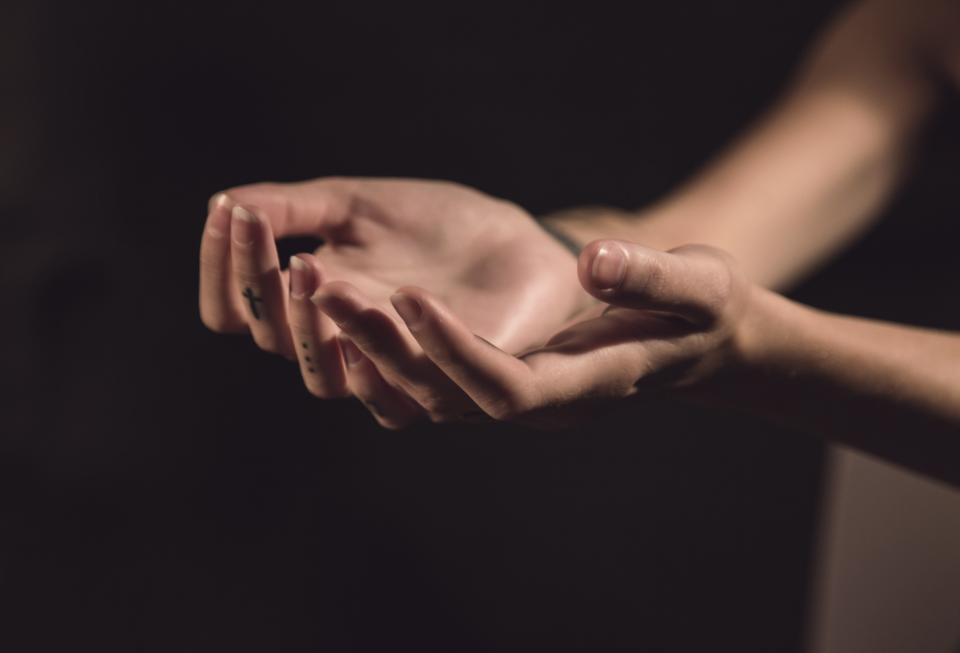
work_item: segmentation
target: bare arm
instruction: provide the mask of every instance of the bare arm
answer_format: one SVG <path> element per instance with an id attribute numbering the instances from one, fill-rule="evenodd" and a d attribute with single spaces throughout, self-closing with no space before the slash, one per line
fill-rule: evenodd
<path id="1" fill-rule="evenodd" d="M 755 287 L 749 315 L 744 320 L 740 331 L 742 362 L 703 388 L 712 402 L 718 400 L 792 426 L 814 432 L 960 486 L 960 334 L 920 328 L 827 313 L 806 307 L 763 289 Z"/>
<path id="2" fill-rule="evenodd" d="M 960 335 L 829 314 L 799 305 L 766 289 L 789 285 L 846 244 L 870 223 L 906 168 L 915 135 L 933 106 L 941 81 L 960 74 L 960 3 L 937 0 L 916 3 L 870 0 L 847 9 L 816 43 L 788 93 L 763 119 L 701 173 L 657 205 L 638 213 L 580 208 L 547 218 L 549 225 L 580 243 L 605 238 L 586 247 L 580 257 L 581 284 L 611 309 L 600 306 L 552 338 L 544 347 L 513 358 L 477 342 L 435 299 L 418 289 L 406 290 L 397 308 L 429 357 L 489 416 L 539 423 L 565 423 L 586 414 L 593 400 L 631 395 L 651 386 L 670 387 L 817 432 L 960 486 Z M 733 253 L 740 267 L 716 249 L 676 247 L 691 242 L 707 243 Z M 619 268 L 609 256 L 617 251 L 627 259 Z"/>
<path id="3" fill-rule="evenodd" d="M 577 208 L 546 218 L 549 224 L 581 244 L 600 237 L 634 240 L 663 250 L 694 241 L 717 246 L 734 254 L 752 280 L 771 288 L 789 285 L 847 244 L 871 222 L 905 170 L 915 135 L 933 106 L 940 81 L 952 75 L 960 81 L 960 3 L 948 0 L 912 2 L 873 0 L 854 4 L 838 16 L 812 48 L 793 83 L 781 100 L 756 124 L 705 169 L 660 202 L 639 212 Z"/>
<path id="4" fill-rule="evenodd" d="M 579 254 L 579 283 L 599 301 L 541 346 L 513 356 L 480 337 L 436 295 L 415 287 L 403 288 L 390 299 L 408 329 L 404 333 L 384 312 L 373 327 L 362 318 L 376 314 L 368 305 L 323 289 L 316 300 L 332 315 L 349 342 L 355 370 L 386 369 L 397 384 L 420 382 L 423 409 L 444 419 L 488 417 L 547 425 L 564 425 L 591 414 L 597 402 L 631 396 L 655 386 L 707 398 L 823 433 L 891 460 L 960 484 L 960 339 L 957 335 L 826 314 L 791 302 L 766 288 L 789 284 L 846 243 L 869 223 L 905 168 L 913 137 L 934 103 L 938 78 L 957 71 L 960 3 L 934 0 L 921 4 L 880 0 L 859 4 L 846 11 L 817 44 L 790 91 L 772 112 L 702 173 L 658 205 L 641 213 L 581 210 L 550 218 L 551 226 L 581 243 L 602 236 Z M 423 350 L 430 374 L 391 359 L 388 343 L 412 336 Z M 693 241 L 715 246 L 677 246 Z"/>

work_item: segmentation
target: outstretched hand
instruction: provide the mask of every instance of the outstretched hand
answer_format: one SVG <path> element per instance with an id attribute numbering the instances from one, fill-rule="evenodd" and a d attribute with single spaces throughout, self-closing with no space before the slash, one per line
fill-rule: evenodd
<path id="1" fill-rule="evenodd" d="M 728 255 L 714 248 L 693 245 L 662 252 L 628 242 L 607 240 L 590 243 L 580 255 L 578 269 L 581 286 L 604 304 L 585 311 L 542 345 L 515 356 L 478 336 L 453 309 L 427 290 L 409 286 L 400 289 L 391 299 L 409 331 L 441 374 L 429 394 L 434 405 L 468 407 L 460 416 L 481 415 L 549 427 L 562 426 L 591 415 L 595 406 L 636 393 L 645 387 L 698 385 L 721 369 L 737 365 L 746 333 L 752 288 Z M 360 350 L 352 352 L 353 365 L 367 370 L 381 367 L 389 340 L 402 338 L 402 332 L 391 333 L 382 317 L 379 332 L 365 327 L 376 319 L 369 313 L 359 321 L 360 305 L 344 306 L 337 317 Z M 379 395 L 369 394 L 367 401 L 379 401 Z"/>
<path id="2" fill-rule="evenodd" d="M 234 188 L 213 196 L 200 251 L 200 312 L 203 323 L 216 332 L 249 332 L 262 350 L 298 359 L 307 389 L 321 397 L 378 395 L 367 404 L 384 426 L 401 426 L 422 415 L 422 404 L 432 405 L 431 417 L 445 419 L 461 410 L 433 391 L 444 376 L 425 356 L 393 310 L 388 299 L 398 286 L 412 284 L 425 288 L 458 315 L 462 325 L 507 352 L 517 352 L 543 342 L 559 325 L 591 302 L 576 282 L 574 257 L 550 237 L 520 207 L 457 184 L 432 181 L 346 178 L 317 180 L 292 184 L 258 184 Z M 282 270 L 274 240 L 293 236 L 316 236 L 324 242 L 315 252 L 294 256 L 288 270 Z M 349 364 L 358 360 L 357 344 L 380 360 L 376 369 Z M 372 338 L 349 343 L 339 331 L 355 329 L 357 322 Z"/>

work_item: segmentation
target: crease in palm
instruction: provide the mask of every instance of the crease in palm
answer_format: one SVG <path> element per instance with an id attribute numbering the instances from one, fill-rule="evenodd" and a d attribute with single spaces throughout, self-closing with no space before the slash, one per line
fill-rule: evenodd
<path id="1" fill-rule="evenodd" d="M 576 260 L 559 246 L 520 209 L 485 196 L 480 203 L 488 206 L 463 206 L 455 201 L 430 202 L 370 200 L 353 201 L 344 228 L 330 232 L 327 242 L 314 253 L 328 271 L 327 281 L 340 280 L 350 283 L 392 318 L 397 319 L 388 299 L 400 286 L 421 286 L 443 300 L 475 332 L 512 354 L 543 342 L 582 306 L 585 298 L 576 280 Z"/>

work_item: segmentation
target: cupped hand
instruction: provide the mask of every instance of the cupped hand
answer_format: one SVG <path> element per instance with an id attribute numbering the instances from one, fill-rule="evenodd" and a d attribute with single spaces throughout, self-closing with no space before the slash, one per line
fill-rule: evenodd
<path id="1" fill-rule="evenodd" d="M 594 241 L 582 251 L 577 268 L 583 288 L 603 303 L 584 312 L 542 345 L 515 356 L 478 337 L 453 309 L 424 288 L 404 287 L 391 298 L 407 328 L 442 375 L 432 393 L 434 404 L 469 406 L 459 417 L 485 416 L 498 420 L 517 421 L 540 427 L 560 427 L 586 419 L 610 402 L 651 388 L 704 386 L 722 370 L 740 365 L 745 339 L 749 338 L 754 289 L 728 254 L 710 247 L 693 245 L 662 252 L 624 241 Z M 367 333 L 362 338 L 361 352 L 352 352 L 357 366 L 381 366 L 381 348 L 369 344 L 375 340 L 382 343 L 401 334 Z M 366 399 L 378 401 L 373 393 Z"/>
<path id="2" fill-rule="evenodd" d="M 576 281 L 575 258 L 546 233 L 520 207 L 454 183 L 395 179 L 330 178 L 290 184 L 263 183 L 234 188 L 213 196 L 200 251 L 200 312 L 203 323 L 216 332 L 248 332 L 263 350 L 298 359 L 308 390 L 320 397 L 342 396 L 358 385 L 361 394 L 373 387 L 392 398 L 369 405 L 385 426 L 400 426 L 421 415 L 420 402 L 430 400 L 421 390 L 441 377 L 393 312 L 388 298 L 398 286 L 411 284 L 427 289 L 458 315 L 464 326 L 509 353 L 539 344 L 590 300 Z M 340 336 L 346 306 L 364 315 L 359 322 L 382 319 L 397 337 L 388 349 L 393 362 L 366 374 L 343 368 L 357 348 Z M 288 270 L 282 270 L 274 239 L 313 235 L 324 242 L 314 253 L 295 256 Z M 395 376 L 402 367 L 403 388 Z"/>

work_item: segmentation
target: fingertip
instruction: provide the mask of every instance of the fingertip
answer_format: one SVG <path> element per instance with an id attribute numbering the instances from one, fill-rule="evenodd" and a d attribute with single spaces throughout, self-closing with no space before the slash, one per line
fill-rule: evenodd
<path id="1" fill-rule="evenodd" d="M 308 270 L 310 266 L 309 266 L 308 262 L 303 259 L 301 254 L 297 254 L 290 257 L 290 268 L 302 271 Z"/>
<path id="2" fill-rule="evenodd" d="M 402 292 L 397 292 L 390 297 L 391 303 L 406 325 L 412 329 L 417 327 L 421 320 L 423 313 L 422 305 L 414 295 Z"/>
<path id="3" fill-rule="evenodd" d="M 314 254 L 307 252 L 303 252 L 296 255 L 299 259 L 312 269 L 318 281 L 318 285 L 324 283 L 323 279 L 324 277 L 325 269 L 318 258 Z"/>
<path id="4" fill-rule="evenodd" d="M 325 303 L 330 295 L 329 287 L 331 283 L 325 283 L 318 286 L 310 297 L 310 301 L 319 308 L 322 308 L 324 303 Z"/>
<path id="5" fill-rule="evenodd" d="M 259 218 L 253 211 L 242 205 L 237 204 L 231 210 L 231 214 L 234 219 L 240 220 L 252 223 L 256 223 L 259 222 Z"/>
<path id="6" fill-rule="evenodd" d="M 593 281 L 597 288 L 601 290 L 613 291 L 620 287 L 626 275 L 628 255 L 621 245 L 617 243 L 603 244 L 594 257 L 591 272 Z"/>
<path id="7" fill-rule="evenodd" d="M 394 297 L 400 296 L 416 303 L 421 311 L 418 321 L 422 326 L 424 319 L 428 316 L 435 318 L 445 315 L 449 310 L 443 301 L 431 294 L 430 291 L 418 286 L 403 286 L 398 289 L 391 298 L 391 303 L 394 303 Z"/>
<path id="8" fill-rule="evenodd" d="M 208 212 L 212 212 L 216 209 L 226 209 L 229 211 L 232 205 L 232 199 L 227 192 L 221 191 L 211 196 L 208 201 Z"/>
<path id="9" fill-rule="evenodd" d="M 352 340 L 347 336 L 341 332 L 337 337 L 339 347 L 343 355 L 344 362 L 348 367 L 352 368 L 362 363 L 364 359 L 364 355 Z"/>
<path id="10" fill-rule="evenodd" d="M 622 242 L 607 239 L 592 242 L 585 247 L 578 261 L 578 272 L 582 285 L 588 290 L 604 292 L 611 292 L 620 288 L 626 276 L 629 254 Z"/>
<path id="11" fill-rule="evenodd" d="M 597 252 L 606 240 L 594 240 L 584 246 L 578 257 L 578 263 L 577 267 L 578 277 L 582 286 L 587 290 L 591 290 L 593 286 L 591 275 L 593 262 Z"/>
<path id="12" fill-rule="evenodd" d="M 256 214 L 241 205 L 236 205 L 231 210 L 230 215 L 232 220 L 231 229 L 233 241 L 238 245 L 246 247 L 252 245 L 256 239 L 260 225 L 260 221 Z"/>
<path id="13" fill-rule="evenodd" d="M 295 255 L 290 258 L 289 265 L 289 287 L 290 297 L 295 300 L 300 300 L 304 299 L 316 289 L 316 278 L 310 265 L 298 255 Z"/>
<path id="14" fill-rule="evenodd" d="M 359 300 L 356 295 L 356 289 L 348 282 L 338 280 L 321 284 L 312 295 L 310 299 L 313 304 L 332 317 L 335 322 L 345 319 L 346 314 L 354 312 L 359 304 Z"/>
<path id="15" fill-rule="evenodd" d="M 216 239 L 224 239 L 230 230 L 231 214 L 229 209 L 224 203 L 224 199 L 216 199 L 216 197 L 210 201 L 208 215 L 206 223 L 206 233 Z M 226 195 L 220 194 L 225 199 Z"/>

